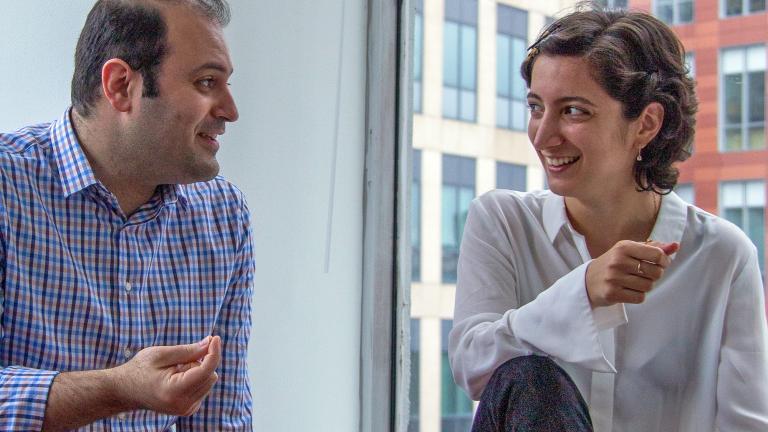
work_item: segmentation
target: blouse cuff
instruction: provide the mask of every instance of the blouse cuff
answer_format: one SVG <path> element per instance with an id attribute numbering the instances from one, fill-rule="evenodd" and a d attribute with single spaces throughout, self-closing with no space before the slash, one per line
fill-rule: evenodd
<path id="1" fill-rule="evenodd" d="M 613 305 L 604 307 L 600 307 L 592 309 L 594 321 L 598 331 L 601 331 L 614 328 L 627 323 L 628 320 L 624 303 L 618 303 Z"/>
<path id="2" fill-rule="evenodd" d="M 597 372 L 616 373 L 615 369 L 606 357 L 604 350 L 599 340 L 599 331 L 595 316 L 587 295 L 585 280 L 586 270 L 589 263 L 585 263 L 564 276 L 543 292 L 533 301 L 521 307 L 513 317 L 512 327 L 517 338 L 535 349 L 553 357 Z"/>

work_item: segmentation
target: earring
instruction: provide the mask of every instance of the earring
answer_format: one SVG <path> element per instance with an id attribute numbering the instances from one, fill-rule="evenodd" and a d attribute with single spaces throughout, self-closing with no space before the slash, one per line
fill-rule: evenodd
<path id="1" fill-rule="evenodd" d="M 636 158 L 636 161 L 641 162 L 643 159 L 641 153 L 642 149 L 641 148 L 638 152 L 638 154 Z"/>

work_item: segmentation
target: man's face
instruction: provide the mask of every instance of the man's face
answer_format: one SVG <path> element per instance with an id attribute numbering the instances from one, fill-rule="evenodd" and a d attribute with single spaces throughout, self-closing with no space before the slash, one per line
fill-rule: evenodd
<path id="1" fill-rule="evenodd" d="M 232 72 L 232 66 L 220 26 L 185 6 L 174 6 L 161 8 L 167 27 L 167 51 L 158 75 L 159 96 L 154 98 L 141 97 L 137 102 L 135 121 L 129 127 L 129 142 L 133 160 L 142 162 L 138 166 L 146 176 L 157 184 L 181 184 L 209 180 L 219 172 L 219 165 L 215 157 L 219 147 L 218 137 L 225 132 L 225 122 L 235 122 L 238 117 L 237 109 L 229 89 L 227 81 Z"/>

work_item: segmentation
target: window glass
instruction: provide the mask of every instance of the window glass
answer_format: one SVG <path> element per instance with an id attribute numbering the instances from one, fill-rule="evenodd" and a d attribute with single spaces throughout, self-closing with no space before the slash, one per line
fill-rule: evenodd
<path id="1" fill-rule="evenodd" d="M 448 356 L 448 337 L 452 324 L 452 320 L 441 320 L 441 374 L 441 432 L 467 432 L 471 428 L 473 408 L 472 402 L 463 391 L 454 382 L 450 367 Z"/>
<path id="2" fill-rule="evenodd" d="M 497 174 L 496 187 L 500 189 L 506 189 L 520 191 L 527 191 L 527 166 L 502 162 L 497 162 L 496 172 Z"/>
<path id="3" fill-rule="evenodd" d="M 442 219 L 442 283 L 456 283 L 456 269 L 459 251 L 459 247 L 470 202 L 475 197 L 475 163 L 474 159 L 443 154 Z"/>
<path id="4" fill-rule="evenodd" d="M 722 125 L 722 139 L 720 147 L 722 151 L 757 150 L 765 148 L 765 64 L 765 46 L 751 46 L 753 47 L 731 48 L 722 51 L 721 58 L 722 107 L 721 111 Z"/>
<path id="5" fill-rule="evenodd" d="M 756 247 L 758 252 L 758 256 L 761 272 L 764 272 L 765 250 L 765 183 L 761 181 L 746 181 L 742 182 L 725 182 L 721 184 L 720 191 L 721 214 L 726 219 L 740 227 L 747 235 Z"/>
<path id="6" fill-rule="evenodd" d="M 692 184 L 678 184 L 675 189 L 675 193 L 682 199 L 690 204 L 695 204 L 695 197 L 694 188 Z"/>
<path id="7" fill-rule="evenodd" d="M 410 415 L 408 428 L 408 432 L 419 432 L 419 403 L 420 399 L 419 395 L 420 381 L 420 339 L 420 320 L 416 319 L 410 319 L 410 377 L 409 400 L 409 409 Z"/>

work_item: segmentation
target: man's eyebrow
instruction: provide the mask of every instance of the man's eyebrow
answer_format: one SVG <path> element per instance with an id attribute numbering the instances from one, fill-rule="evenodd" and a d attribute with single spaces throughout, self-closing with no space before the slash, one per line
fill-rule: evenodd
<path id="1" fill-rule="evenodd" d="M 558 98 L 555 102 L 559 104 L 563 103 L 572 102 L 578 102 L 595 107 L 596 105 L 588 99 L 583 97 L 577 96 L 563 96 L 565 97 Z M 531 98 L 539 100 L 543 100 L 540 96 L 532 92 L 527 93 L 527 98 Z"/>
<path id="2" fill-rule="evenodd" d="M 204 70 L 211 69 L 219 71 L 225 74 L 230 75 L 235 71 L 225 66 L 220 63 L 214 62 L 209 62 L 201 65 L 196 68 L 192 72 L 193 74 L 198 73 Z"/>

